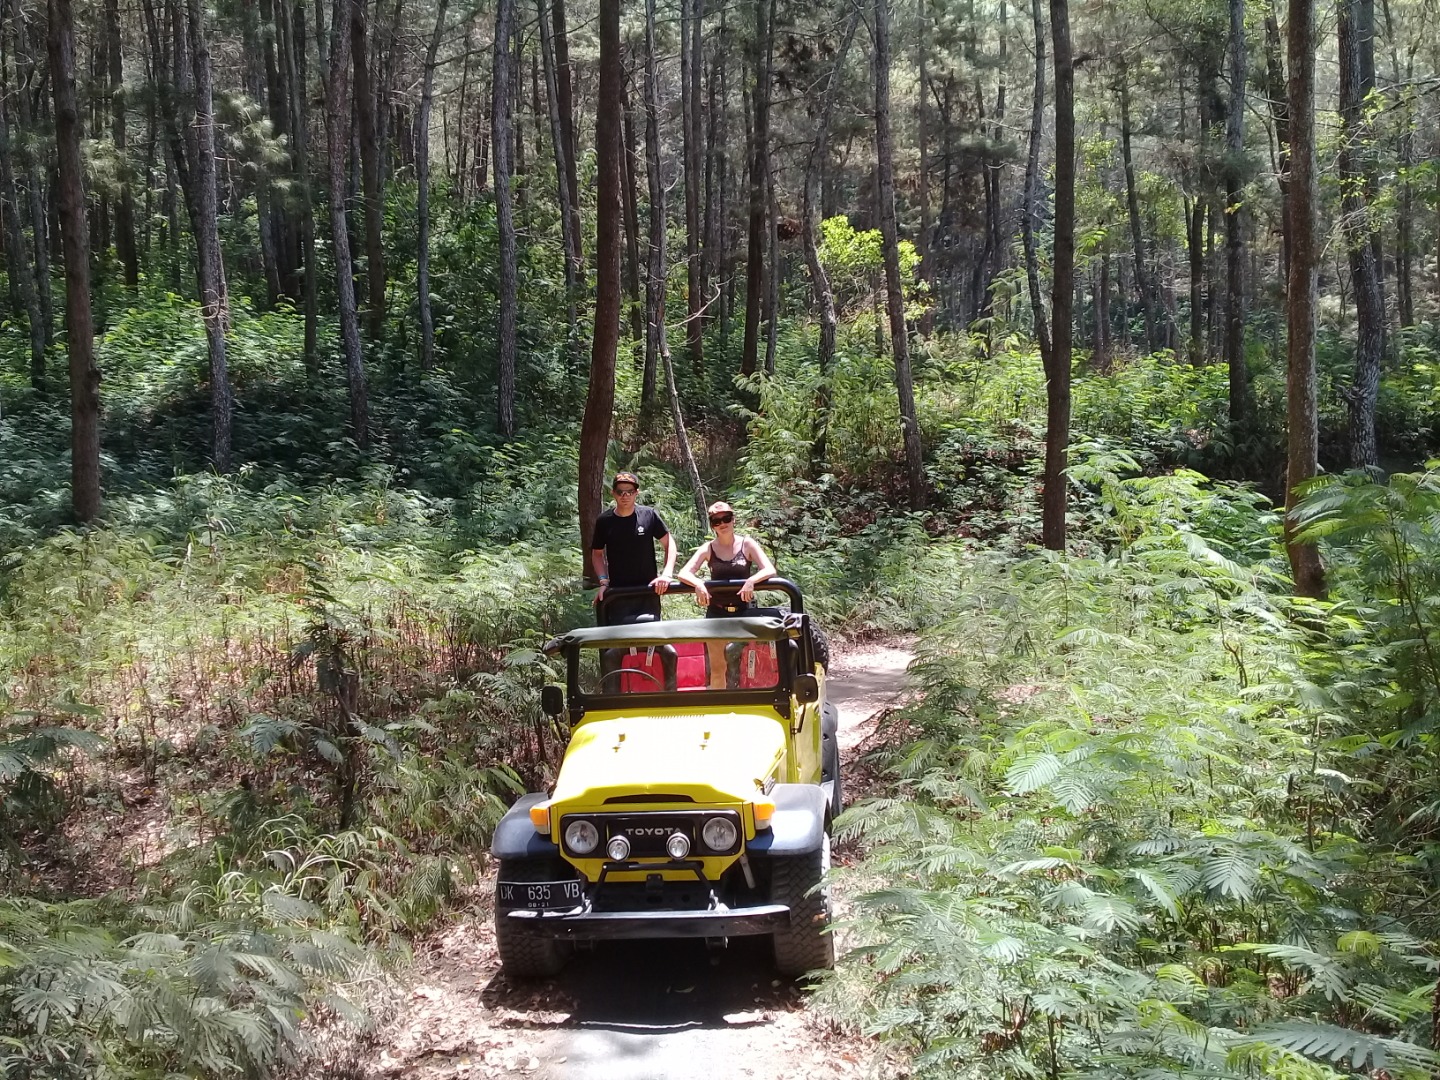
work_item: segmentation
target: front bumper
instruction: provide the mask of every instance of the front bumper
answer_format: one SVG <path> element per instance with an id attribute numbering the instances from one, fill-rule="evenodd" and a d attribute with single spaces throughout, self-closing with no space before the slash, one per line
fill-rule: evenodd
<path id="1" fill-rule="evenodd" d="M 511 928 L 544 937 L 568 940 L 613 940 L 657 938 L 713 938 L 767 935 L 789 926 L 791 912 L 786 904 L 769 904 L 732 908 L 722 904 L 706 910 L 644 911 L 596 911 L 585 909 L 565 911 L 508 910 L 504 914 Z"/>
<path id="2" fill-rule="evenodd" d="M 728 905 L 717 896 L 714 884 L 705 878 L 703 862 L 695 860 L 673 860 L 662 864 L 635 861 L 605 862 L 598 880 L 579 907 L 553 910 L 510 909 L 500 912 L 507 922 L 507 929 L 549 938 L 578 941 L 675 938 L 720 938 L 767 935 L 788 927 L 792 916 L 788 904 Z M 661 869 L 688 871 L 707 892 L 706 906 L 631 906 L 623 898 L 617 907 L 611 874 L 615 872 L 656 871 Z"/>

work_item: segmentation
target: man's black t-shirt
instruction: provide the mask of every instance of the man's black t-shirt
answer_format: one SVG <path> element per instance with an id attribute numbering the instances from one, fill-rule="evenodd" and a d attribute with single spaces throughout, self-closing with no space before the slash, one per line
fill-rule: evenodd
<path id="1" fill-rule="evenodd" d="M 618 516 L 612 507 L 604 510 L 597 520 L 592 541 L 592 549 L 605 551 L 611 586 L 647 586 L 658 574 L 655 544 L 668 534 L 668 529 L 656 511 L 649 507 L 637 505 L 632 516 Z"/>

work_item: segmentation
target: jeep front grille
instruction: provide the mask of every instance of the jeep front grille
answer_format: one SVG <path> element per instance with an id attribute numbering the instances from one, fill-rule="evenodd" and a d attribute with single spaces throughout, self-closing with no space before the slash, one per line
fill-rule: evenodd
<path id="1" fill-rule="evenodd" d="M 631 846 L 630 859 L 669 859 L 665 841 L 676 832 L 681 832 L 690 840 L 691 857 L 710 855 L 729 855 L 738 851 L 743 841 L 743 830 L 738 812 L 732 810 L 716 811 L 693 810 L 661 812 L 614 812 L 568 815 L 562 818 L 559 834 L 562 838 L 569 823 L 577 819 L 587 820 L 595 824 L 601 836 L 597 851 L 584 856 L 565 849 L 573 857 L 595 857 L 604 851 L 610 839 L 618 835 L 626 836 Z M 736 826 L 737 842 L 724 850 L 715 850 L 706 846 L 702 837 L 704 823 L 714 817 L 726 817 Z"/>

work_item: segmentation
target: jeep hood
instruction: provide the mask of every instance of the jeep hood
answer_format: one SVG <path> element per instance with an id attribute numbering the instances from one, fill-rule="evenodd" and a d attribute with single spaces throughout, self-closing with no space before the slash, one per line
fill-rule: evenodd
<path id="1" fill-rule="evenodd" d="M 721 711 L 701 713 L 648 715 L 589 720 L 574 731 L 551 802 L 602 806 L 610 798 L 641 795 L 684 795 L 698 803 L 743 802 L 752 799 L 783 757 L 786 734 L 778 717 L 739 712 Z"/>

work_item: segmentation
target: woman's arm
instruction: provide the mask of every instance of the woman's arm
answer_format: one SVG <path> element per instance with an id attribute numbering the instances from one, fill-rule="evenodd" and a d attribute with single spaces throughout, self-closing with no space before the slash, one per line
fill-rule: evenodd
<path id="1" fill-rule="evenodd" d="M 745 554 L 757 565 L 757 569 L 744 583 L 740 591 L 740 598 L 748 602 L 753 600 L 756 585 L 776 575 L 776 569 L 763 548 L 752 538 L 747 537 L 744 542 Z"/>
<path id="2" fill-rule="evenodd" d="M 708 562 L 710 544 L 707 542 L 699 546 L 676 576 L 681 581 L 694 587 L 697 603 L 708 606 L 709 600 L 709 594 L 704 582 L 698 577 L 698 571 L 701 564 Z"/>

